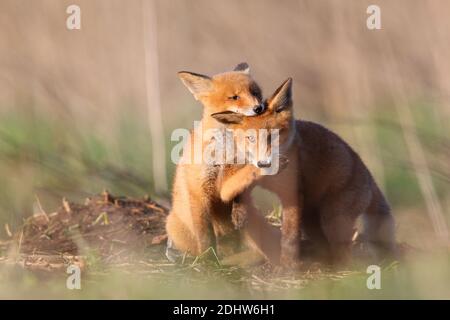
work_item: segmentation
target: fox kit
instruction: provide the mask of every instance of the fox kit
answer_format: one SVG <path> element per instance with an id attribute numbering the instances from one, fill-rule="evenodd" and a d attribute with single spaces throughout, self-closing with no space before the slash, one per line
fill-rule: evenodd
<path id="1" fill-rule="evenodd" d="M 287 167 L 277 175 L 261 175 L 256 166 L 248 166 L 222 184 L 220 196 L 225 203 L 239 195 L 245 206 L 245 211 L 239 205 L 240 213 L 250 216 L 258 214 L 251 203 L 250 191 L 255 184 L 274 192 L 279 196 L 283 209 L 281 236 L 281 264 L 289 266 L 296 265 L 300 260 L 301 229 L 307 238 L 327 249 L 333 262 L 345 262 L 350 258 L 351 246 L 356 218 L 363 213 L 365 239 L 382 245 L 389 250 L 394 250 L 394 220 L 387 202 L 368 170 L 358 155 L 350 146 L 334 133 L 316 123 L 294 119 L 292 103 L 292 80 L 288 78 L 265 103 L 265 112 L 257 117 L 245 117 L 224 113 L 215 115 L 217 120 L 227 124 L 228 128 L 279 129 L 279 153 L 271 156 L 282 156 L 288 158 Z M 270 158 L 258 159 L 258 155 L 251 155 L 261 164 L 267 165 Z M 254 143 L 253 139 L 247 143 Z"/>
<path id="2" fill-rule="evenodd" d="M 166 228 L 170 240 L 177 250 L 195 255 L 200 254 L 210 247 L 215 247 L 217 238 L 235 231 L 231 218 L 232 202 L 222 202 L 219 193 L 220 185 L 216 183 L 219 176 L 223 178 L 230 174 L 234 174 L 238 167 L 217 166 L 203 162 L 197 163 L 192 160 L 191 152 L 183 152 L 182 158 L 176 169 L 173 190 L 172 209 L 167 219 Z M 204 108 L 201 126 L 202 130 L 193 129 L 183 151 L 195 149 L 195 144 L 204 146 L 211 141 L 205 138 L 202 132 L 209 129 L 220 129 L 224 130 L 225 126 L 210 115 L 215 113 L 227 114 L 230 119 L 236 116 L 251 116 L 256 115 L 264 111 L 261 91 L 259 87 L 249 74 L 249 66 L 245 63 L 241 63 L 233 71 L 220 74 L 211 77 L 189 72 L 180 72 L 179 77 L 195 98 L 201 102 Z M 267 224 L 262 216 L 256 215 L 248 218 L 252 223 L 244 231 L 253 244 L 267 257 L 277 261 L 279 252 L 279 243 L 270 241 L 271 237 L 279 238 L 279 231 Z"/>

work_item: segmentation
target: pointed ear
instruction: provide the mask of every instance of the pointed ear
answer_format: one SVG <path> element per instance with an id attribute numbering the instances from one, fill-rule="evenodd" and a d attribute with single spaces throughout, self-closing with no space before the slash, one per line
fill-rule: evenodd
<path id="1" fill-rule="evenodd" d="M 211 116 L 219 122 L 225 124 L 237 124 L 241 122 L 242 122 L 244 116 L 242 114 L 231 111 L 222 111 L 224 112 L 220 112 L 211 114 Z"/>
<path id="2" fill-rule="evenodd" d="M 281 112 L 281 111 L 286 109 L 292 107 L 292 78 L 288 78 L 275 92 L 267 101 L 268 108 L 277 112 Z"/>
<path id="3" fill-rule="evenodd" d="M 198 101 L 198 97 L 211 91 L 213 86 L 212 83 L 212 79 L 208 76 L 190 72 L 185 71 L 181 71 L 177 73 L 179 77 L 183 83 L 195 97 Z"/>
<path id="4" fill-rule="evenodd" d="M 245 62 L 241 62 L 243 63 L 240 63 L 235 67 L 233 71 L 236 71 L 248 74 L 250 73 L 250 68 L 248 64 Z"/>

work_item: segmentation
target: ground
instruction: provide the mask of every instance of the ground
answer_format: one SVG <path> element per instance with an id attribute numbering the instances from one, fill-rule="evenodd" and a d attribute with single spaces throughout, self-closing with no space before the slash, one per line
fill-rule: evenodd
<path id="1" fill-rule="evenodd" d="M 60 209 L 52 213 L 41 212 L 25 220 L 23 226 L 14 233 L 8 230 L 9 238 L 0 242 L 0 279 L 3 285 L 0 297 L 53 298 L 197 298 L 201 299 L 220 298 L 314 298 L 361 297 L 358 292 L 364 292 L 366 297 L 395 297 L 395 287 L 389 291 L 388 296 L 367 289 L 366 281 L 368 276 L 365 265 L 361 263 L 345 270 L 335 270 L 320 262 L 307 259 L 309 263 L 300 272 L 289 272 L 265 263 L 231 265 L 224 260 L 219 260 L 212 249 L 197 257 L 184 256 L 175 264 L 165 258 L 166 235 L 164 225 L 168 209 L 149 199 L 135 199 L 119 197 L 104 192 L 86 200 L 85 204 L 76 204 L 63 199 Z M 66 289 L 67 267 L 74 264 L 81 267 L 83 290 L 70 290 Z M 394 279 L 402 262 L 390 261 L 383 264 L 384 279 Z M 401 248 L 404 256 L 409 255 L 413 249 L 403 244 Z M 271 221 L 278 222 L 271 216 Z"/>

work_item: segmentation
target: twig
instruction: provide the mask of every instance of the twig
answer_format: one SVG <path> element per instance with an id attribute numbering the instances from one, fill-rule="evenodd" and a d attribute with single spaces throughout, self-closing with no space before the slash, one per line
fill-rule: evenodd
<path id="1" fill-rule="evenodd" d="M 35 195 L 35 196 L 37 203 L 38 206 L 41 214 L 45 217 L 46 221 L 49 222 L 49 218 L 42 206 L 40 201 L 37 195 Z"/>

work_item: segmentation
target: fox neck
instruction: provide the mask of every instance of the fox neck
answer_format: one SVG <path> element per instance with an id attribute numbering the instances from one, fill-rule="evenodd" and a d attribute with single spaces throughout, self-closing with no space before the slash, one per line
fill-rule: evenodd
<path id="1" fill-rule="evenodd" d="M 280 154 L 283 154 L 288 153 L 292 145 L 293 145 L 297 135 L 296 124 L 296 122 L 294 118 L 292 116 L 289 121 L 288 131 L 289 133 L 287 138 L 285 142 L 281 145 L 279 150 Z"/>

